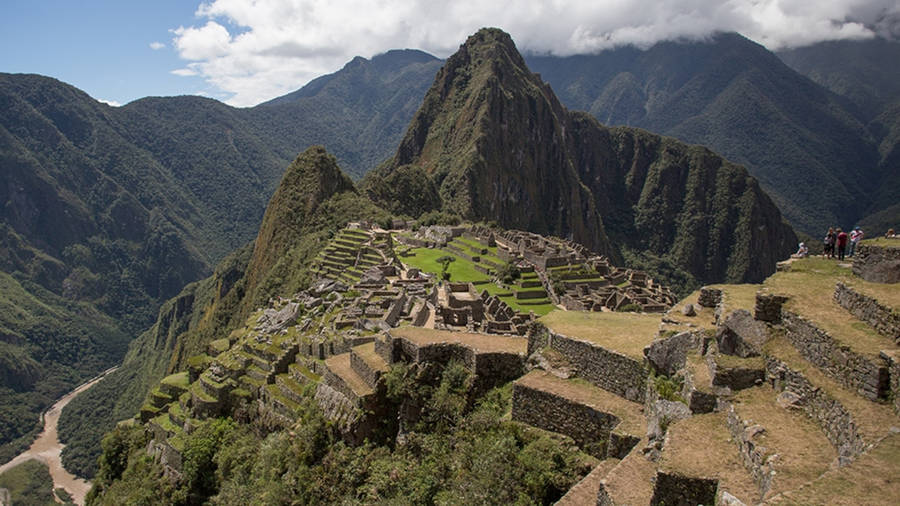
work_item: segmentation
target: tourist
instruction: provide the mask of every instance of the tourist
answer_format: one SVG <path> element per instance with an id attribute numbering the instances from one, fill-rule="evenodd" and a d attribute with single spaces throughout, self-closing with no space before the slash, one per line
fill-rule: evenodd
<path id="1" fill-rule="evenodd" d="M 863 239 L 864 233 L 858 225 L 850 234 L 850 246 L 848 254 L 849 257 L 853 257 L 854 255 L 857 244 Z"/>
<path id="2" fill-rule="evenodd" d="M 885 237 L 890 238 L 894 238 L 896 235 L 893 228 L 889 228 L 887 232 Z"/>
<path id="3" fill-rule="evenodd" d="M 834 258 L 835 235 L 834 228 L 830 227 L 823 241 L 823 257 Z"/>
<path id="4" fill-rule="evenodd" d="M 809 253 L 808 248 L 805 244 L 804 242 L 801 242 L 796 253 L 792 255 L 792 258 L 804 258 L 808 257 Z"/>
<path id="5" fill-rule="evenodd" d="M 845 259 L 845 255 L 848 239 L 848 234 L 842 231 L 839 227 L 836 232 L 837 232 L 837 240 L 838 258 L 841 262 Z"/>

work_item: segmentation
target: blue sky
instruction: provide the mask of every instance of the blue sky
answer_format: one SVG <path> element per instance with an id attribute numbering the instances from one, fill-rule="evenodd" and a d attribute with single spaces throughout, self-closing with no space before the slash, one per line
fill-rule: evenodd
<path id="1" fill-rule="evenodd" d="M 499 27 L 510 33 L 520 50 L 563 55 L 598 51 L 627 44 L 645 47 L 662 40 L 702 40 L 719 31 L 736 31 L 772 49 L 801 46 L 824 40 L 869 38 L 879 34 L 900 37 L 900 0 L 728 0 L 450 0 L 67 0 L 0 0 L 0 72 L 37 73 L 54 77 L 82 89 L 95 98 L 122 104 L 146 96 L 201 94 L 238 106 L 251 106 L 298 89 L 316 77 L 336 71 L 355 56 L 370 57 L 391 49 L 416 48 L 446 58 L 471 34 L 485 26 Z"/>
<path id="2" fill-rule="evenodd" d="M 0 72 L 17 73 L 36 73 L 51 76 L 80 88 L 95 98 L 123 104 L 143 96 L 193 94 L 212 91 L 200 76 L 186 77 L 171 74 L 171 70 L 181 67 L 184 63 L 172 46 L 171 29 L 195 22 L 196 2 L 169 0 L 138 1 L 124 0 L 115 1 L 1 0 L 0 5 L 0 47 Z M 155 50 L 149 46 L 154 42 L 164 43 L 165 47 Z"/>

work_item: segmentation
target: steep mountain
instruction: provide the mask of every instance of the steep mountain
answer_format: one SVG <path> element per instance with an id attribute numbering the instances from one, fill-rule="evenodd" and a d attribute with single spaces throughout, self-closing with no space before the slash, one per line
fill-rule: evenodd
<path id="1" fill-rule="evenodd" d="M 366 176 L 362 185 L 371 198 L 391 211 L 416 215 L 433 209 L 454 213 L 471 220 L 496 220 L 500 225 L 567 237 L 615 257 L 621 254 L 639 265 L 654 265 L 654 272 L 665 271 L 684 288 L 700 282 L 758 280 L 774 270 L 774 263 L 792 249 L 797 238 L 783 221 L 777 208 L 745 170 L 704 149 L 630 128 L 605 128 L 588 114 L 567 112 L 541 78 L 529 71 L 508 35 L 497 29 L 485 29 L 470 37 L 441 69 L 393 158 Z"/>
<path id="2" fill-rule="evenodd" d="M 847 101 L 798 74 L 765 48 L 737 34 L 721 34 L 703 42 L 661 42 L 645 50 L 629 47 L 563 58 L 537 55 L 526 58 L 530 67 L 548 81 L 567 107 L 587 111 L 605 124 L 635 126 L 692 143 L 701 144 L 746 167 L 772 197 L 789 221 L 800 230 L 818 236 L 822 228 L 831 225 L 849 226 L 866 213 L 879 180 L 877 144 Z"/>
<path id="3" fill-rule="evenodd" d="M 0 165 L 3 175 L 0 185 L 0 264 L 5 286 L 2 302 L 9 310 L 0 315 L 0 332 L 8 360 L 0 361 L 2 399 L 3 422 L 0 432 L 0 461 L 28 442 L 41 412 L 50 401 L 84 379 L 121 360 L 127 340 L 150 326 L 162 302 L 178 293 L 188 283 L 207 275 L 226 254 L 253 239 L 267 202 L 291 158 L 312 143 L 329 144 L 357 175 L 390 155 L 440 62 L 419 51 L 392 51 L 369 60 L 357 58 L 339 72 L 321 78 L 297 92 L 256 108 L 237 109 L 203 97 L 145 98 L 114 109 L 68 85 L 43 76 L 0 74 Z M 60 358 L 52 350 L 79 349 Z"/>
<path id="4" fill-rule="evenodd" d="M 900 146 L 900 68 L 896 63 L 900 58 L 900 42 L 881 38 L 858 41 L 831 41 L 779 52 L 779 57 L 793 69 L 849 101 L 871 135 L 877 143 L 879 173 L 876 186 L 869 199 L 870 205 L 860 223 L 870 232 L 880 234 L 900 223 Z"/>
<path id="5" fill-rule="evenodd" d="M 268 206 L 256 240 L 229 256 L 217 266 L 212 276 L 186 286 L 178 296 L 166 302 L 160 310 L 156 324 L 132 343 L 120 369 L 68 405 L 60 421 L 60 438 L 68 445 L 63 457 L 67 467 L 88 476 L 94 474 L 102 435 L 113 428 L 116 421 L 133 416 L 152 384 L 168 374 L 188 367 L 188 357 L 202 353 L 209 342 L 227 334 L 272 296 L 293 293 L 310 282 L 308 269 L 312 259 L 329 237 L 352 220 L 365 219 L 383 221 L 389 218 L 388 214 L 360 195 L 349 178 L 338 166 L 335 158 L 319 146 L 313 146 L 298 156 L 288 167 Z"/>
<path id="6" fill-rule="evenodd" d="M 292 158 L 299 146 L 322 144 L 335 156 L 353 179 L 359 179 L 369 170 L 390 156 L 441 64 L 440 60 L 426 53 L 415 50 L 392 50 L 368 60 L 358 56 L 348 63 L 338 72 L 318 78 L 297 91 L 247 110 L 247 115 L 257 126 L 261 134 L 270 139 L 275 150 Z"/>
<path id="7" fill-rule="evenodd" d="M 858 109 L 863 120 L 867 122 L 880 114 L 886 105 L 900 99 L 900 68 L 896 63 L 900 58 L 900 41 L 894 41 L 881 38 L 874 38 L 867 40 L 854 40 L 826 41 L 807 46 L 779 51 L 777 55 L 791 68 L 831 91 L 850 100 Z"/>

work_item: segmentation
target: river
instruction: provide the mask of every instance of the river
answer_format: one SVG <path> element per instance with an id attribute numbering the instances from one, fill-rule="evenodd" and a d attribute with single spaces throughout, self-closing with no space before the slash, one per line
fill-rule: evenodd
<path id="1" fill-rule="evenodd" d="M 113 367 L 76 388 L 61 398 L 43 414 L 44 424 L 44 429 L 33 443 L 30 448 L 0 467 L 0 474 L 30 459 L 36 459 L 47 465 L 53 481 L 53 488 L 63 488 L 71 494 L 76 504 L 83 505 L 87 493 L 91 487 L 91 483 L 75 476 L 64 469 L 61 462 L 61 452 L 63 447 L 58 438 L 57 427 L 60 414 L 63 408 L 75 397 L 95 384 L 108 374 L 114 371 L 118 367 Z"/>

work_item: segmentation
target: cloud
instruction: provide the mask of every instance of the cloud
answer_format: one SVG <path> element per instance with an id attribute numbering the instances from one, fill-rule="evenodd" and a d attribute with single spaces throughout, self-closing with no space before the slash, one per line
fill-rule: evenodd
<path id="1" fill-rule="evenodd" d="M 520 50 L 560 55 L 591 52 L 629 44 L 645 48 L 661 40 L 700 40 L 720 31 L 736 31 L 772 49 L 799 46 L 825 40 L 870 38 L 877 34 L 900 36 L 900 4 L 895 0 L 830 0 L 822 3 L 803 0 L 458 0 L 451 2 L 429 0 L 215 0 L 201 3 L 196 12 L 199 25 L 173 28 L 173 46 L 188 65 L 172 72 L 178 75 L 199 75 L 214 89 L 225 94 L 232 105 L 251 105 L 293 91 L 317 76 L 335 71 L 356 55 L 367 57 L 396 48 L 418 48 L 444 58 L 453 52 L 472 33 L 484 26 L 498 26 L 511 34 Z"/>
<path id="2" fill-rule="evenodd" d="M 164 45 L 166 44 L 156 41 L 149 43 L 149 47 L 154 51 L 162 49 L 166 46 Z"/>
<path id="3" fill-rule="evenodd" d="M 120 107 L 122 104 L 119 102 L 113 100 L 97 99 L 97 101 L 114 107 Z"/>
<path id="4" fill-rule="evenodd" d="M 170 73 L 178 76 L 187 77 L 194 76 L 198 75 L 198 71 L 193 69 L 189 65 L 188 67 L 177 69 L 170 71 Z"/>

